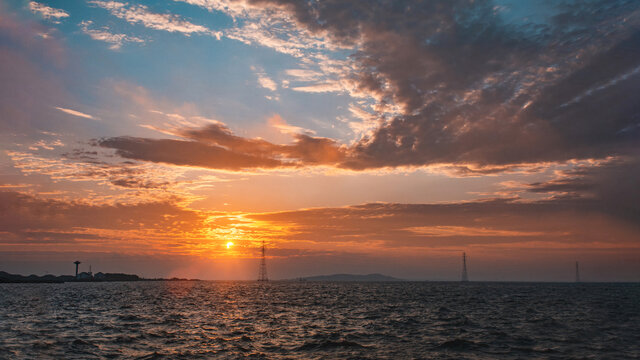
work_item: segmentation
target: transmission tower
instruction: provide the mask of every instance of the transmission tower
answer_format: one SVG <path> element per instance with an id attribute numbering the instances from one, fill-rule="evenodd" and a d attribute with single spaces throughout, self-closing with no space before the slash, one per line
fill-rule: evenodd
<path id="1" fill-rule="evenodd" d="M 258 281 L 270 281 L 268 280 L 266 264 L 265 249 L 265 245 L 264 238 L 262 241 L 261 258 L 260 264 L 259 271 Z"/>
<path id="2" fill-rule="evenodd" d="M 576 282 L 580 282 L 579 265 L 579 264 L 576 260 L 575 269 L 575 280 Z"/>
<path id="3" fill-rule="evenodd" d="M 463 259 L 463 264 L 461 280 L 463 282 L 467 282 L 468 280 L 469 282 L 468 277 L 466 262 L 466 254 L 467 253 L 463 252 L 462 261 Z"/>

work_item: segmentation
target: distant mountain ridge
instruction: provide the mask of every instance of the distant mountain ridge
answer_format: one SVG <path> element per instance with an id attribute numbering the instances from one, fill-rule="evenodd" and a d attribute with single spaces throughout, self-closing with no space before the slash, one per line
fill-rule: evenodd
<path id="1" fill-rule="evenodd" d="M 301 278 L 301 280 L 306 281 L 356 281 L 371 282 L 394 281 L 403 281 L 403 279 L 396 278 L 378 273 L 361 275 L 351 274 L 340 274 L 324 275 L 305 277 Z"/>

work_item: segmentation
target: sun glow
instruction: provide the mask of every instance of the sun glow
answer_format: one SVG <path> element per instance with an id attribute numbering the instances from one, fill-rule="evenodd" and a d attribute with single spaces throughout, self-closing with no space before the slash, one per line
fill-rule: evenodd
<path id="1" fill-rule="evenodd" d="M 234 245 L 233 242 L 227 242 L 226 246 L 227 248 L 228 249 L 232 247 Z"/>

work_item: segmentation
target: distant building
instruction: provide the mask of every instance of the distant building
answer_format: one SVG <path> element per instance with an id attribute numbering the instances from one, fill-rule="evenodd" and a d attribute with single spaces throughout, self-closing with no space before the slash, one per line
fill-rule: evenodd
<path id="1" fill-rule="evenodd" d="M 107 278 L 106 274 L 102 273 L 103 272 L 99 272 L 94 275 L 94 280 L 99 281 L 105 281 Z"/>
<path id="2" fill-rule="evenodd" d="M 77 279 L 83 281 L 88 281 L 93 279 L 93 277 L 91 273 L 89 272 L 82 272 L 78 274 Z"/>

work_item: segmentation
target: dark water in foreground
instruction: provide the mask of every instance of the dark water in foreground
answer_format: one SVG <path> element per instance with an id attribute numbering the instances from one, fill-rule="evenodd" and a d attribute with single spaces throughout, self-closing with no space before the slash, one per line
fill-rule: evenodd
<path id="1" fill-rule="evenodd" d="M 81 359 L 104 358 L 205 358 L 382 359 L 479 359 L 556 358 L 631 359 L 640 357 L 640 284 L 420 283 L 318 283 L 275 282 L 264 284 L 252 282 L 138 282 L 125 283 L 9 284 L 0 285 L 0 358 L 74 358 Z"/>

